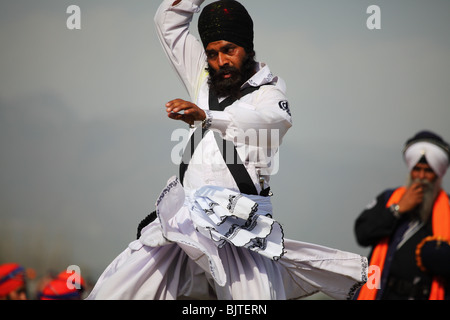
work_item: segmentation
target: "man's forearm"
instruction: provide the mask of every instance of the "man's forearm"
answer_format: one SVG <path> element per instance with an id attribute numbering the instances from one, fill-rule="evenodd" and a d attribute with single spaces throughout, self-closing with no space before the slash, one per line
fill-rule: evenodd
<path id="1" fill-rule="evenodd" d="M 374 245 L 383 238 L 391 235 L 397 225 L 398 221 L 389 210 L 389 209 L 385 207 L 385 202 L 382 200 L 384 196 L 377 196 L 377 204 L 373 207 L 369 209 L 365 209 L 356 220 L 354 228 L 355 233 L 358 243 L 363 246 L 369 246 Z"/>

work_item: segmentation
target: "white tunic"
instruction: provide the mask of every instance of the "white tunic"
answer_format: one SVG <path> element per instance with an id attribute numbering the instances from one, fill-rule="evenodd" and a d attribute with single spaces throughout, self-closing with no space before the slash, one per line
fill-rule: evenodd
<path id="1" fill-rule="evenodd" d="M 270 175 L 278 171 L 277 151 L 283 137 L 292 124 L 290 113 L 287 106 L 286 89 L 284 81 L 271 73 L 269 67 L 264 64 L 259 64 L 258 72 L 244 84 L 243 88 L 247 86 L 260 87 L 260 89 L 242 98 L 234 103 L 223 111 L 209 111 L 211 130 L 221 133 L 223 138 L 237 142 L 237 150 L 259 192 L 260 188 L 258 173 L 263 177 L 267 184 L 270 180 Z M 155 17 L 157 32 L 165 52 L 187 90 L 193 102 L 205 110 L 209 110 L 209 90 L 207 82 L 208 75 L 205 70 L 207 63 L 205 51 L 200 41 L 189 33 L 189 25 L 195 12 L 199 12 L 199 6 L 203 1 L 182 1 L 172 8 L 173 1 L 164 1 L 160 7 Z M 185 175 L 184 186 L 189 189 L 196 189 L 206 185 L 216 185 L 238 191 L 235 182 L 223 160 L 212 132 L 209 132 L 198 147 L 199 152 L 195 152 L 188 170 Z M 242 138 L 245 134 L 249 137 L 259 137 L 258 141 Z M 280 137 L 277 139 L 269 139 L 272 137 Z"/>
<path id="2" fill-rule="evenodd" d="M 140 239 L 132 242 L 106 269 L 97 282 L 88 299 L 176 299 L 182 297 L 202 299 L 296 299 L 321 291 L 333 298 L 340 299 L 351 298 L 356 289 L 367 280 L 367 259 L 359 255 L 312 244 L 285 239 L 281 225 L 274 219 L 270 197 L 241 194 L 223 159 L 212 132 L 202 139 L 191 160 L 182 185 L 176 176 L 170 179 L 156 202 L 157 219 L 142 230 Z M 264 86 L 234 103 L 223 111 L 208 111 L 211 129 L 220 133 L 222 138 L 234 141 L 257 190 L 261 190 L 259 178 L 263 176 L 266 188 L 270 177 L 276 170 L 276 152 L 283 137 L 292 124 L 290 112 L 287 106 L 284 81 L 273 76 L 266 65 L 260 63 L 258 71 L 244 86 Z M 199 107 L 208 110 L 208 91 L 205 56 L 202 44 L 188 32 L 193 13 L 198 12 L 203 0 L 182 0 L 177 6 L 172 6 L 173 0 L 166 0 L 161 5 L 155 17 L 159 37 L 166 53 L 186 87 L 192 99 Z M 259 133 L 268 129 L 267 139 L 240 139 L 242 135 L 248 137 L 253 129 Z M 277 135 L 271 135 L 270 131 L 276 131 Z"/>

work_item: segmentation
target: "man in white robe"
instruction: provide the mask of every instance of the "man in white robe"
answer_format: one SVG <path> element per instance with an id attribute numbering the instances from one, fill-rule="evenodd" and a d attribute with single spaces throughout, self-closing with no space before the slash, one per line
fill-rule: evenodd
<path id="1" fill-rule="evenodd" d="M 285 239 L 281 225 L 275 220 L 271 202 L 270 178 L 277 170 L 278 149 L 292 122 L 284 81 L 271 73 L 267 65 L 256 62 L 253 44 L 253 21 L 245 8 L 237 1 L 224 0 L 213 2 L 204 8 L 199 18 L 200 41 L 189 32 L 189 27 L 195 13 L 199 12 L 204 0 L 164 0 L 155 16 L 157 32 L 166 54 L 189 93 L 191 101 L 178 99 L 168 102 L 165 107 L 169 118 L 187 123 L 191 129 L 191 138 L 185 150 L 179 176 L 170 179 L 156 202 L 156 218 L 142 229 L 137 240 L 131 243 L 105 270 L 88 298 L 93 299 L 177 299 L 184 297 L 203 299 L 298 299 L 321 291 L 335 299 L 351 298 L 356 289 L 367 280 L 367 259 L 358 255 L 307 243 Z"/>

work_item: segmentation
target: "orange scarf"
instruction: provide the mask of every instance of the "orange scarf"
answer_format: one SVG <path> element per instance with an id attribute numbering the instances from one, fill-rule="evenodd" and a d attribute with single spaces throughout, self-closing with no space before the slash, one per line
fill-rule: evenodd
<path id="1" fill-rule="evenodd" d="M 433 207 L 432 222 L 433 235 L 446 240 L 450 240 L 450 212 L 449 199 L 445 191 L 441 191 L 438 196 Z M 370 262 L 370 265 L 377 265 L 380 269 L 380 274 L 382 273 L 385 260 L 388 249 L 389 238 L 387 237 L 379 242 L 374 248 Z M 434 277 L 432 283 L 429 300 L 444 300 L 444 290 L 443 283 L 438 278 Z M 361 289 L 357 300 L 376 300 L 377 290 L 376 288 L 370 289 L 366 284 Z M 400 187 L 394 191 L 394 192 L 385 206 L 390 207 L 393 203 L 398 203 L 406 191 L 406 187 Z"/>

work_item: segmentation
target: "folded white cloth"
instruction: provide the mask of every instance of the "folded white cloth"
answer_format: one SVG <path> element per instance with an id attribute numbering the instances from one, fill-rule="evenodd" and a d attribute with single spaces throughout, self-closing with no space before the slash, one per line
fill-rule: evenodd
<path id="1" fill-rule="evenodd" d="M 405 150 L 404 155 L 404 159 L 410 172 L 424 155 L 428 163 L 433 170 L 439 177 L 443 177 L 445 174 L 449 165 L 449 159 L 447 153 L 440 147 L 432 143 L 428 142 L 421 141 L 413 144 Z"/>
<path id="2" fill-rule="evenodd" d="M 305 297 L 320 291 L 335 299 L 351 298 L 353 294 L 367 279 L 367 259 L 359 255 L 308 243 L 285 239 L 281 225 L 272 218 L 272 208 L 269 197 L 243 195 L 224 188 L 206 186 L 187 194 L 175 176 L 169 180 L 156 204 L 158 219 L 143 229 L 141 238 L 133 242 L 111 263 L 98 280 L 88 299 L 176 299 L 182 296 L 199 299 L 242 299 L 246 300 L 295 299 Z"/>

